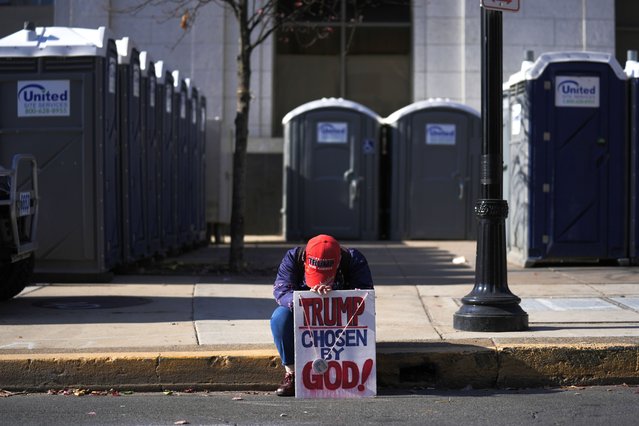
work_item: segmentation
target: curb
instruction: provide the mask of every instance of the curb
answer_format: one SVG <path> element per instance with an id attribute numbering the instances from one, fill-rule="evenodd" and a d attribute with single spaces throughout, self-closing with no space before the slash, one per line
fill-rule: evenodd
<path id="1" fill-rule="evenodd" d="M 618 342 L 606 344 L 512 344 L 496 346 L 484 346 L 478 344 L 425 343 L 378 345 L 377 356 L 377 381 L 380 388 L 489 388 L 633 384 L 639 384 L 639 343 Z M 282 370 L 277 353 L 271 350 L 244 350 L 217 352 L 173 352 L 169 353 L 123 352 L 108 354 L 85 353 L 59 354 L 0 355 L 0 389 L 15 391 L 46 391 L 50 389 L 72 388 L 153 391 L 186 389 L 222 391 L 243 390 L 273 390 L 281 380 Z"/>

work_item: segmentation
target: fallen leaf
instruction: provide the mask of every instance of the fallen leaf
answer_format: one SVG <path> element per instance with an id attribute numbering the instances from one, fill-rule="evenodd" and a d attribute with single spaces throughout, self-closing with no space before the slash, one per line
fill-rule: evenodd
<path id="1" fill-rule="evenodd" d="M 173 395 L 173 391 L 169 390 L 165 390 L 164 392 L 163 390 L 164 395 Z"/>
<path id="2" fill-rule="evenodd" d="M 188 10 L 186 11 L 185 11 L 180 20 L 180 26 L 182 30 L 186 30 L 188 28 L 189 22 L 189 14 Z"/>

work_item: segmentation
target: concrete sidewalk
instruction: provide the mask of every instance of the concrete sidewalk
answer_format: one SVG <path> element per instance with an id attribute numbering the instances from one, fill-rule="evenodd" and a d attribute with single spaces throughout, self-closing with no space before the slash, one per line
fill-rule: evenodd
<path id="1" fill-rule="evenodd" d="M 0 305 L 0 390 L 43 390 L 70 387 L 149 390 L 189 388 L 225 390 L 240 389 L 273 389 L 282 377 L 282 369 L 270 336 L 269 319 L 275 305 L 270 291 L 277 265 L 290 245 L 280 240 L 264 240 L 246 243 L 246 259 L 252 272 L 235 276 L 221 271 L 228 255 L 228 245 L 210 246 L 162 262 L 134 275 L 117 275 L 110 284 L 83 283 L 75 284 L 43 283 L 27 288 L 19 297 Z M 639 383 L 639 267 L 595 266 L 522 268 L 509 264 L 508 280 L 511 291 L 523 299 L 521 305 L 529 315 L 530 331 L 507 333 L 460 332 L 452 327 L 453 314 L 459 309 L 461 298 L 472 290 L 474 282 L 475 241 L 409 241 L 405 242 L 345 242 L 360 249 L 369 260 L 376 288 L 377 366 L 379 387 L 524 387 L 552 385 Z"/>

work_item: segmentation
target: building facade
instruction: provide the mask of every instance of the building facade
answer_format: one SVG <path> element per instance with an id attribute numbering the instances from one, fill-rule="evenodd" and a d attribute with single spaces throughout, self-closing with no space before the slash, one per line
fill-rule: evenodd
<path id="1" fill-rule="evenodd" d="M 252 85 L 253 99 L 250 116 L 246 231 L 250 234 L 276 234 L 281 232 L 280 213 L 282 206 L 282 117 L 297 105 L 322 97 L 342 97 L 362 103 L 383 116 L 411 103 L 430 98 L 446 98 L 480 110 L 480 9 L 478 0 L 415 0 L 386 9 L 367 11 L 359 21 L 352 19 L 346 6 L 343 13 L 330 21 L 335 36 L 308 47 L 301 40 L 288 40 L 285 33 L 276 34 L 256 49 L 252 58 Z M 105 25 L 117 38 L 129 36 L 140 51 L 148 51 L 154 60 L 163 60 L 169 69 L 176 69 L 193 80 L 198 89 L 207 99 L 209 122 L 219 118 L 221 125 L 221 138 L 214 153 L 209 153 L 209 167 L 216 173 L 207 183 L 214 199 L 209 214 L 214 222 L 228 223 L 230 217 L 231 155 L 236 102 L 236 57 L 238 49 L 238 33 L 235 19 L 230 11 L 214 2 L 202 9 L 193 27 L 188 32 L 180 28 L 179 16 L 171 16 L 170 2 L 156 7 L 149 7 L 135 14 L 124 11 L 136 0 L 21 0 L 0 0 L 1 17 L 3 36 L 21 29 L 23 20 L 34 20 L 36 24 L 93 28 Z M 544 52 L 570 50 L 616 53 L 623 67 L 626 48 L 639 49 L 639 8 L 634 0 L 521 0 L 520 12 L 503 14 L 503 80 L 518 70 L 526 51 L 534 51 L 535 57 Z"/>

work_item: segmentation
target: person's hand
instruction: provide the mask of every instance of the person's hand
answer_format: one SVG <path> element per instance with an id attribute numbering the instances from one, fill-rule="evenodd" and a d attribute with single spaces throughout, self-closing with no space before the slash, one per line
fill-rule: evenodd
<path id="1" fill-rule="evenodd" d="M 321 295 L 324 295 L 328 293 L 332 290 L 332 285 L 328 284 L 318 284 L 309 290 L 317 293 Z"/>

